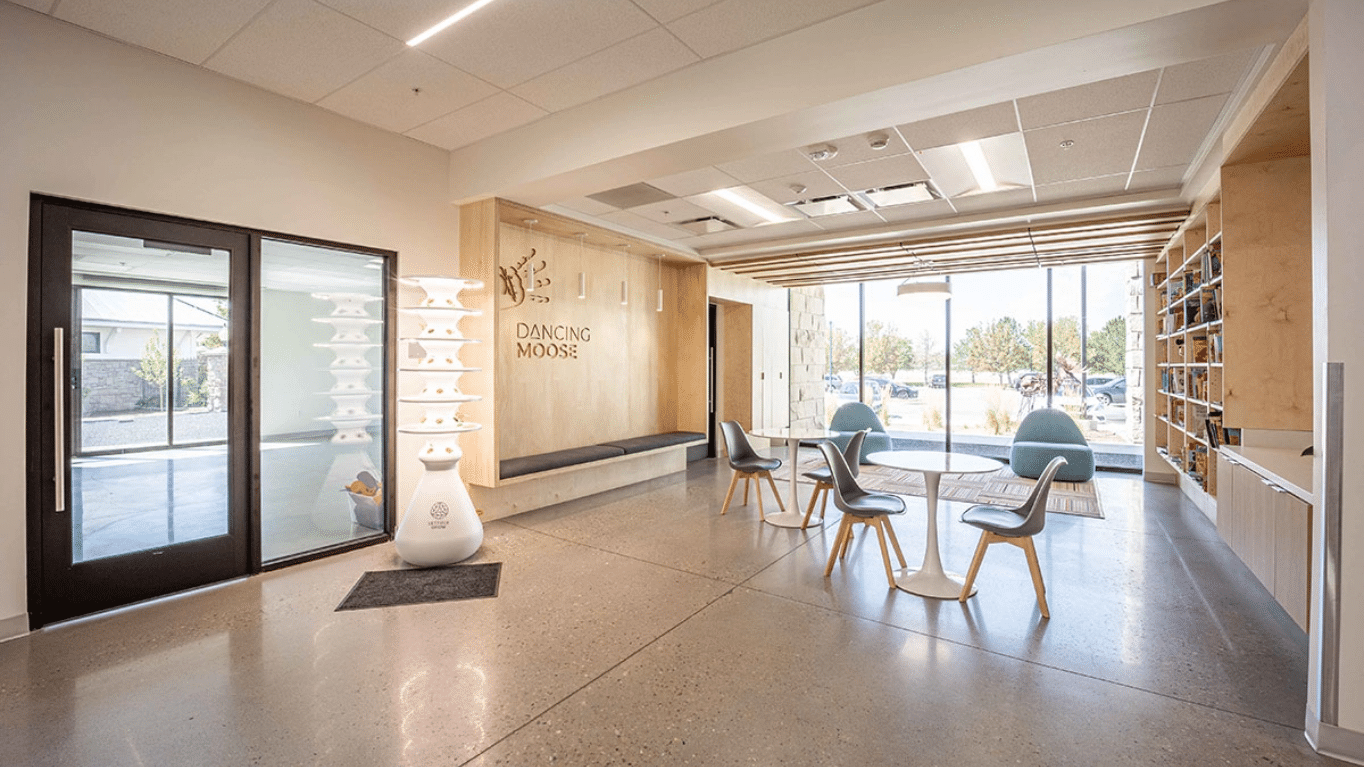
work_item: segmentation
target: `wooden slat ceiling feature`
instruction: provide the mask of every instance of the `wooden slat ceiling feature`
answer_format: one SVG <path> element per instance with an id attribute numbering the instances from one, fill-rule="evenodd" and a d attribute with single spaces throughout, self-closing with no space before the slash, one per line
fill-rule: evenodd
<path id="1" fill-rule="evenodd" d="M 1181 210 L 1106 219 L 1017 227 L 986 232 L 976 232 L 790 254 L 758 257 L 713 264 L 719 268 L 783 287 L 795 287 L 1024 268 L 1155 258 L 1189 213 Z"/>

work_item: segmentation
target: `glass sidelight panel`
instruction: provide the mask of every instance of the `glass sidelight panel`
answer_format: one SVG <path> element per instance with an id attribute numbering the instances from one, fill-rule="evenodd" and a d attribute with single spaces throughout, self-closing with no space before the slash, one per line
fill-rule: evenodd
<path id="1" fill-rule="evenodd" d="M 227 348 L 223 342 L 229 314 L 229 251 L 88 232 L 72 232 L 71 290 L 74 334 L 69 350 L 73 380 L 72 402 L 77 416 L 71 466 L 72 562 L 79 563 L 228 534 L 228 459 L 226 441 Z"/>
<path id="2" fill-rule="evenodd" d="M 389 488 L 384 486 L 385 436 L 383 394 L 388 372 L 384 344 L 387 266 L 381 257 L 267 238 L 261 246 L 260 330 L 261 346 L 260 380 L 262 561 L 267 562 L 384 533 Z"/>

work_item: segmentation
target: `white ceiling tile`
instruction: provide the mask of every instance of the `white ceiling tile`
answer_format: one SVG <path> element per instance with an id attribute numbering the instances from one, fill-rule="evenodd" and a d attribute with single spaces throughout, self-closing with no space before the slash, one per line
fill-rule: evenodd
<path id="1" fill-rule="evenodd" d="M 1204 141 L 1228 97 L 1224 93 L 1203 98 L 1156 106 L 1151 112 L 1151 117 L 1144 136 L 1137 164 L 1137 169 L 1148 169 L 1188 164 Z"/>
<path id="2" fill-rule="evenodd" d="M 674 223 L 708 217 L 714 214 L 710 211 L 683 199 L 673 199 L 640 206 L 628 209 L 630 212 L 658 223 Z"/>
<path id="3" fill-rule="evenodd" d="M 1156 103 L 1161 104 L 1187 100 L 1232 91 L 1246 73 L 1253 51 L 1245 50 L 1222 56 L 1169 67 L 1163 71 L 1157 96 Z"/>
<path id="4" fill-rule="evenodd" d="M 410 49 L 318 102 L 320 106 L 391 131 L 401 133 L 496 93 L 498 89 L 419 50 Z"/>
<path id="5" fill-rule="evenodd" d="M 910 146 L 916 150 L 951 145 L 1019 131 L 1018 121 L 1013 102 L 1012 101 L 898 126 L 897 129 Z"/>
<path id="6" fill-rule="evenodd" d="M 915 220 L 923 220 L 953 216 L 953 206 L 946 200 L 939 199 L 925 202 L 878 208 L 877 213 L 888 222 L 899 222 Z"/>
<path id="7" fill-rule="evenodd" d="M 741 181 L 717 168 L 705 167 L 695 170 L 681 173 L 648 181 L 649 184 L 678 197 L 684 197 L 724 188 L 741 185 Z"/>
<path id="8" fill-rule="evenodd" d="M 704 58 L 710 57 L 749 46 L 874 3 L 878 0 L 724 0 L 667 24 L 682 41 Z"/>
<path id="9" fill-rule="evenodd" d="M 635 2 L 655 19 L 661 23 L 667 23 L 708 6 L 714 4 L 720 0 L 635 0 Z"/>
<path id="10" fill-rule="evenodd" d="M 451 150 L 470 144 L 487 137 L 533 121 L 545 115 L 545 111 L 526 102 L 507 92 L 502 92 L 407 132 L 408 136 Z"/>
<path id="11" fill-rule="evenodd" d="M 692 236 L 692 233 L 680 228 L 657 222 L 628 211 L 618 211 L 600 216 L 603 221 L 649 236 L 673 241 Z"/>
<path id="12" fill-rule="evenodd" d="M 786 176 L 809 171 L 816 166 L 799 150 L 792 149 L 769 154 L 760 155 L 718 165 L 719 169 L 743 182 L 748 183 Z"/>
<path id="13" fill-rule="evenodd" d="M 244 0 L 229 2 L 218 0 L 143 0 L 139 2 L 110 2 L 106 0 L 64 0 L 56 10 L 56 17 L 129 43 L 198 64 L 202 63 L 268 4 L 271 0 Z M 52 2 L 31 4 L 35 9 L 44 4 L 51 10 Z"/>
<path id="14" fill-rule="evenodd" d="M 786 222 L 728 231 L 704 236 L 705 241 L 701 246 L 706 248 L 786 238 L 818 233 L 822 230 L 808 218 Z"/>
<path id="15" fill-rule="evenodd" d="M 57 0 L 10 0 L 16 4 L 44 13 L 50 13 Z"/>
<path id="16" fill-rule="evenodd" d="M 1107 196 L 1124 192 L 1129 174 L 1120 173 L 1113 175 L 1045 185 L 1036 187 L 1037 202 L 1046 203 L 1064 200 Z"/>
<path id="17" fill-rule="evenodd" d="M 405 42 L 450 16 L 468 3 L 463 0 L 319 0 L 319 1 L 395 38 Z"/>
<path id="18" fill-rule="evenodd" d="M 819 217 L 812 219 L 821 229 L 828 231 L 845 231 L 850 229 L 875 227 L 886 223 L 875 211 L 867 210 Z"/>
<path id="19" fill-rule="evenodd" d="M 767 197 L 781 203 L 785 203 L 847 193 L 845 189 L 822 171 L 816 170 L 750 184 L 752 188 Z M 794 191 L 793 186 L 804 186 L 805 190 L 800 192 Z"/>
<path id="20" fill-rule="evenodd" d="M 957 198 L 952 201 L 958 212 L 964 214 L 1005 209 L 1032 205 L 1034 201 L 1032 189 L 1018 189 L 973 195 Z"/>
<path id="21" fill-rule="evenodd" d="M 492 4 L 422 44 L 422 48 L 443 60 L 503 88 L 510 88 L 658 26 L 653 20 L 629 0 L 516 0 Z"/>
<path id="22" fill-rule="evenodd" d="M 558 203 L 558 205 L 573 211 L 593 216 L 598 216 L 620 210 L 617 207 L 586 197 L 572 199 Z"/>
<path id="23" fill-rule="evenodd" d="M 929 179 L 929 175 L 913 154 L 906 154 L 830 169 L 826 171 L 837 181 L 850 191 L 861 191 L 874 188 L 879 188 Z"/>
<path id="24" fill-rule="evenodd" d="M 1114 174 L 1131 171 L 1146 115 L 1145 111 L 1122 114 L 1028 131 L 1024 134 L 1035 184 L 1047 184 Z M 1059 146 L 1064 141 L 1074 141 L 1068 149 Z"/>
<path id="25" fill-rule="evenodd" d="M 654 78 L 700 60 L 665 29 L 656 28 L 540 76 L 512 89 L 516 95 L 551 112 L 565 109 Z"/>
<path id="26" fill-rule="evenodd" d="M 1146 108 L 1151 105 L 1159 73 L 1152 71 L 1101 81 L 1024 98 L 1018 100 L 1019 116 L 1024 130 Z"/>
<path id="27" fill-rule="evenodd" d="M 402 43 L 313 0 L 276 0 L 204 64 L 208 68 L 282 94 L 313 103 L 404 50 Z"/>
<path id="28" fill-rule="evenodd" d="M 1185 165 L 1174 166 L 1134 172 L 1128 186 L 1128 191 L 1143 191 L 1152 189 L 1175 188 L 1182 186 L 1184 176 L 1187 170 Z"/>
<path id="29" fill-rule="evenodd" d="M 906 153 L 910 151 L 904 141 L 894 129 L 885 129 L 841 138 L 821 143 L 834 146 L 838 151 L 832 159 L 813 161 L 822 168 L 832 168 Z M 883 137 L 887 145 L 880 150 L 871 149 L 870 136 Z M 808 153 L 820 144 L 803 148 Z"/>

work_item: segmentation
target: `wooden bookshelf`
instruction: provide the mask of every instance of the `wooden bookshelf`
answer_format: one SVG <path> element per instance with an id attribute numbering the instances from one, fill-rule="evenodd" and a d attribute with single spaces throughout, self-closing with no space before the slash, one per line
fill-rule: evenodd
<path id="1" fill-rule="evenodd" d="M 1217 447 L 1242 444 L 1241 436 L 1248 431 L 1312 431 L 1310 187 L 1310 162 L 1308 157 L 1288 157 L 1221 167 L 1219 195 L 1188 218 L 1158 258 L 1153 281 L 1155 288 L 1157 386 L 1151 407 L 1157 452 L 1180 476 L 1180 485 L 1211 514 L 1215 513 L 1217 493 Z M 1216 445 L 1209 437 L 1209 425 L 1216 432 Z"/>
<path id="2" fill-rule="evenodd" d="M 1207 435 L 1209 420 L 1220 433 L 1223 416 L 1223 317 L 1224 313 L 1221 203 L 1215 199 L 1190 217 L 1172 239 L 1157 261 L 1156 276 L 1158 326 L 1156 361 L 1159 376 L 1153 411 L 1159 423 L 1156 432 L 1157 449 L 1162 458 L 1206 495 L 1216 497 L 1216 460 Z"/>

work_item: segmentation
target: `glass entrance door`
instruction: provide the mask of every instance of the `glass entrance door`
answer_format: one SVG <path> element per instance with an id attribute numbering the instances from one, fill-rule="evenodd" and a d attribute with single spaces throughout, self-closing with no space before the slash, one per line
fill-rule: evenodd
<path id="1" fill-rule="evenodd" d="M 41 201 L 39 281 L 30 326 L 37 355 L 33 368 L 47 382 L 30 413 L 39 459 L 31 519 L 36 516 L 41 537 L 41 574 L 36 614 L 43 623 L 245 574 L 249 567 L 244 398 L 246 316 L 233 305 L 248 278 L 248 238 L 245 234 Z"/>

